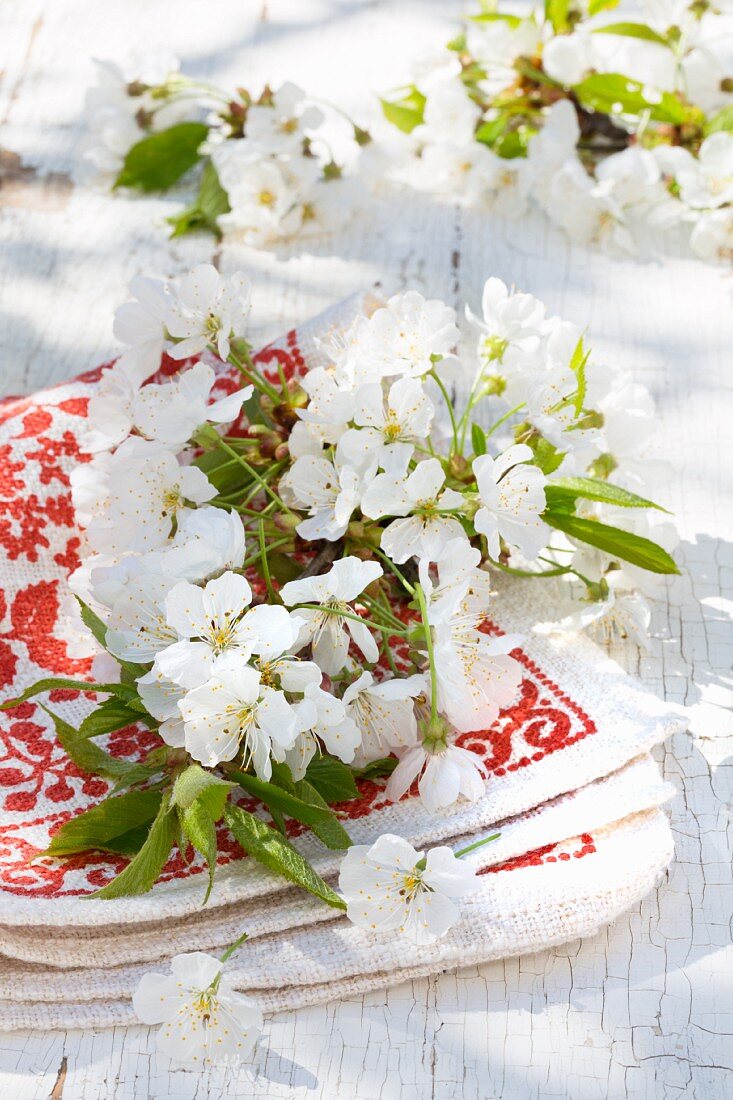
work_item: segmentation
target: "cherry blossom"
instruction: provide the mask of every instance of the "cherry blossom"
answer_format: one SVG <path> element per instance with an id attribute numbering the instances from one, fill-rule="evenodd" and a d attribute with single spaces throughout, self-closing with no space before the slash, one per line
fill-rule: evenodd
<path id="1" fill-rule="evenodd" d="M 368 518 L 377 519 L 384 516 L 400 516 L 405 518 L 395 520 L 384 529 L 381 542 L 382 550 L 398 565 L 414 555 L 435 559 L 448 541 L 463 534 L 463 528 L 455 516 L 443 514 L 448 510 L 462 511 L 465 503 L 461 494 L 451 489 L 443 489 L 445 474 L 438 460 L 432 458 L 419 463 L 411 473 L 405 476 L 383 473 L 374 478 L 362 498 L 361 509 Z"/>
<path id="2" fill-rule="evenodd" d="M 343 701 L 347 713 L 359 729 L 360 743 L 356 755 L 356 761 L 359 767 L 388 755 L 396 749 L 414 744 L 418 737 L 414 700 L 427 690 L 424 676 L 395 677 L 376 682 L 371 672 L 365 670 L 344 692 Z"/>
<path id="3" fill-rule="evenodd" d="M 221 359 L 226 360 L 229 354 L 231 337 L 243 337 L 251 305 L 251 282 L 241 271 L 224 280 L 212 264 L 199 264 L 178 283 L 175 297 L 172 301 L 166 315 L 167 332 L 176 340 L 169 353 L 174 359 L 183 359 L 199 354 L 210 344 L 214 344 Z"/>
<path id="4" fill-rule="evenodd" d="M 531 464 L 534 456 L 530 448 L 522 443 L 511 447 L 496 459 L 487 454 L 474 459 L 473 464 L 481 505 L 474 518 L 475 530 L 486 537 L 490 556 L 497 561 L 501 553 L 500 538 L 505 540 L 510 546 L 518 548 L 527 560 L 534 559 L 547 543 L 550 531 L 540 517 L 545 508 L 545 476 L 539 468 Z"/>
<path id="5" fill-rule="evenodd" d="M 261 1031 L 263 1021 L 262 1012 L 251 999 L 235 991 L 223 972 L 223 962 L 203 952 L 193 952 L 175 956 L 171 961 L 171 974 L 148 973 L 143 976 L 133 995 L 133 1008 L 141 1022 L 148 1025 L 162 1024 L 156 1036 L 158 1049 L 169 1057 L 183 1061 L 234 1062 L 250 1057 Z"/>
<path id="6" fill-rule="evenodd" d="M 417 851 L 408 841 L 392 834 L 384 834 L 372 845 L 353 845 L 342 862 L 339 878 L 339 886 L 346 900 L 348 918 L 358 927 L 377 933 L 398 933 L 417 945 L 429 945 L 444 936 L 460 917 L 460 910 L 456 902 L 475 889 L 475 868 L 463 862 L 447 847 L 432 848 L 426 853 Z"/>

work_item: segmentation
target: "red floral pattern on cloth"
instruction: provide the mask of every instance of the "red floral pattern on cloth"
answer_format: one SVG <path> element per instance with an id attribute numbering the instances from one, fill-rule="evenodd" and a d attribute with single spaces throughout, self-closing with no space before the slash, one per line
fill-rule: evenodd
<path id="1" fill-rule="evenodd" d="M 79 440 L 90 396 L 103 368 L 97 368 L 72 382 L 29 398 L 10 398 L 0 402 L 0 692 L 5 700 L 43 676 L 85 676 L 91 661 L 71 655 L 60 630 L 64 581 L 79 563 L 80 536 L 75 526 L 68 481 L 72 467 L 88 458 L 80 451 Z M 104 885 L 121 869 L 125 860 L 105 854 L 86 854 L 63 860 L 37 859 L 55 829 L 83 809 L 95 804 L 111 787 L 102 779 L 84 774 L 59 747 L 50 718 L 35 700 L 0 714 L 0 889 L 21 896 L 50 898 L 86 894 Z M 512 654 L 525 668 L 518 702 L 504 711 L 491 729 L 462 735 L 460 743 L 480 754 L 490 774 L 498 777 L 532 766 L 545 757 L 597 732 L 593 721 L 520 649 Z M 281 342 L 268 345 L 254 359 L 274 381 L 282 370 L 287 378 L 304 374 L 308 366 L 295 329 Z M 111 735 L 102 743 L 114 755 L 140 759 L 157 739 L 149 731 L 133 727 Z M 383 783 L 362 781 L 359 798 L 337 808 L 346 819 L 362 818 L 386 806 Z M 200 861 L 187 863 L 178 851 L 168 862 L 161 878 L 168 881 L 201 873 Z M 227 863 L 242 856 L 227 830 L 221 830 L 220 863 Z M 522 857 L 517 867 L 567 857 L 548 848 Z M 49 699 L 62 718 L 65 706 L 79 697 L 77 692 L 57 691 Z M 216 396 L 232 391 L 237 377 L 226 371 L 217 378 Z M 183 365 L 164 358 L 160 374 L 168 377 Z M 590 837 L 584 837 L 575 857 L 595 851 Z M 512 861 L 490 870 L 511 869 Z"/>

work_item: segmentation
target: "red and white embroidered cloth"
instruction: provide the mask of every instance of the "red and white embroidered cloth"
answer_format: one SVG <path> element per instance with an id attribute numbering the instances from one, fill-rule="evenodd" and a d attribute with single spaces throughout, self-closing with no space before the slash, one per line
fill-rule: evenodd
<path id="1" fill-rule="evenodd" d="M 236 981 L 272 1009 L 325 1000 L 450 966 L 530 950 L 592 931 L 646 894 L 673 855 L 669 827 L 658 808 L 667 792 L 646 752 L 685 723 L 585 639 L 533 636 L 532 625 L 553 613 L 542 584 L 499 584 L 493 619 L 497 629 L 519 633 L 525 640 L 515 655 L 525 669 L 519 697 L 490 730 L 464 735 L 462 742 L 482 755 L 491 776 L 485 797 L 477 804 L 460 803 L 436 821 L 411 794 L 394 806 L 385 801 L 382 783 L 362 782 L 360 798 L 341 807 L 354 842 L 367 842 L 386 831 L 399 832 L 417 845 L 474 839 L 501 822 L 502 839 L 473 855 L 482 876 L 467 919 L 434 948 L 414 950 L 365 935 L 328 907 L 300 895 L 241 855 L 233 841 L 223 835 L 221 865 L 209 904 L 202 910 L 202 865 L 172 856 L 156 889 L 144 897 L 105 901 L 84 897 L 113 878 L 124 862 L 103 854 L 36 860 L 54 829 L 107 792 L 106 781 L 83 774 L 58 747 L 48 715 L 32 700 L 0 716 L 0 950 L 8 959 L 0 989 L 0 1027 L 114 1024 L 132 1020 L 129 997 L 142 965 L 182 950 L 223 946 L 247 927 L 252 937 L 236 969 Z M 68 473 L 83 458 L 78 441 L 99 370 L 32 397 L 0 401 L 0 697 L 13 697 L 40 677 L 88 675 L 89 661 L 74 656 L 60 629 L 65 603 L 65 579 L 78 563 L 81 544 L 69 496 Z M 344 303 L 262 350 L 256 358 L 264 372 L 298 374 L 321 362 L 316 338 L 348 321 L 364 300 L 357 298 Z M 155 736 L 131 727 L 107 738 L 108 750 L 129 757 L 146 752 Z M 74 726 L 92 708 L 92 700 L 77 693 L 51 693 L 51 707 Z M 295 841 L 325 876 L 335 874 L 339 861 L 307 833 Z M 218 382 L 224 391 L 235 383 L 226 373 Z"/>

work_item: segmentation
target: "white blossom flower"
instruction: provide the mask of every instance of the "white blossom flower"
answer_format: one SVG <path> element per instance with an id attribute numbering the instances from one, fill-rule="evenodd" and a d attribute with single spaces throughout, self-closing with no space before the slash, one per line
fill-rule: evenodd
<path id="1" fill-rule="evenodd" d="M 507 351 L 516 351 L 523 354 L 534 354 L 539 346 L 545 311 L 544 305 L 531 295 L 510 291 L 501 279 L 492 277 L 485 282 L 482 297 L 482 320 L 467 309 L 468 316 L 482 331 L 478 346 L 479 355 L 486 368 L 495 361 L 502 361 Z"/>
<path id="2" fill-rule="evenodd" d="M 417 142 L 453 141 L 459 144 L 466 144 L 473 139 L 474 132 L 481 116 L 481 109 L 471 98 L 465 85 L 459 75 L 436 78 L 430 80 L 423 115 L 424 122 L 413 132 L 412 136 Z"/>
<path id="3" fill-rule="evenodd" d="M 358 506 L 363 495 L 367 470 L 360 470 L 350 465 L 340 465 L 329 458 L 305 453 L 297 458 L 280 482 L 280 491 L 287 504 L 308 511 L 310 517 L 299 524 L 296 529 L 303 539 L 336 541 L 345 533 L 353 513 Z"/>
<path id="4" fill-rule="evenodd" d="M 538 633 L 558 633 L 585 630 L 599 637 L 608 644 L 621 640 L 629 639 L 645 650 L 650 650 L 649 629 L 651 618 L 651 609 L 646 599 L 639 593 L 618 593 L 611 587 L 606 597 L 597 601 L 585 603 L 582 607 L 555 623 L 541 623 L 535 628 Z"/>
<path id="5" fill-rule="evenodd" d="M 210 343 L 216 345 L 221 360 L 226 360 L 229 354 L 231 337 L 243 337 L 251 305 L 251 281 L 240 271 L 225 280 L 212 264 L 198 264 L 187 276 L 180 280 L 166 316 L 166 326 L 170 335 L 176 339 L 169 353 L 173 359 L 183 359 L 200 354 Z"/>
<path id="6" fill-rule="evenodd" d="M 555 35 L 545 43 L 542 53 L 542 67 L 550 78 L 567 87 L 579 84 L 590 71 L 596 67 L 595 61 L 594 38 L 582 28 L 570 34 Z"/>
<path id="7" fill-rule="evenodd" d="M 303 700 L 294 705 L 302 728 L 295 746 L 286 753 L 286 760 L 296 781 L 304 777 L 309 762 L 323 744 L 330 754 L 347 763 L 351 762 L 361 739 L 359 727 L 348 714 L 343 701 L 321 688 L 319 684 L 312 683 L 305 688 Z"/>
<path id="8" fill-rule="evenodd" d="M 681 163 L 675 174 L 682 201 L 694 209 L 705 209 L 721 207 L 733 202 L 733 135 L 723 130 L 709 136 L 702 142 L 697 158 L 688 155 Z"/>
<path id="9" fill-rule="evenodd" d="M 528 149 L 528 157 L 532 166 L 533 186 L 533 193 L 542 206 L 548 208 L 554 179 L 568 158 L 576 158 L 576 148 L 580 135 L 577 113 L 573 104 L 568 99 L 561 99 L 552 106 L 546 116 L 541 130 L 530 138 Z"/>
<path id="10" fill-rule="evenodd" d="M 353 399 L 353 420 L 360 427 L 349 429 L 340 437 L 337 454 L 344 462 L 363 466 L 367 454 L 383 466 L 385 456 L 393 455 L 395 447 L 401 447 L 408 462 L 412 454 L 413 443 L 428 437 L 434 413 L 434 407 L 418 378 L 406 377 L 398 380 L 391 385 L 385 398 L 382 386 L 376 383 L 360 387 Z"/>
<path id="11" fill-rule="evenodd" d="M 115 337 L 128 348 L 118 361 L 128 369 L 131 379 L 139 385 L 159 369 L 162 355 L 168 344 L 165 327 L 165 321 L 170 301 L 169 285 L 161 280 L 144 277 L 136 277 L 130 282 L 129 289 L 132 299 L 119 307 L 115 312 L 113 329 Z"/>
<path id="12" fill-rule="evenodd" d="M 245 139 L 256 143 L 270 154 L 296 153 L 301 149 L 308 132 L 320 126 L 325 118 L 319 108 L 306 102 L 305 92 L 292 82 L 286 82 L 272 94 L 266 105 L 253 104 L 247 110 Z"/>
<path id="13" fill-rule="evenodd" d="M 245 140 L 234 140 L 225 142 L 212 151 L 212 159 L 222 186 L 226 190 L 231 210 L 219 217 L 218 222 L 223 230 L 239 235 L 247 242 L 255 246 L 267 245 L 296 231 L 301 221 L 301 214 L 297 209 L 299 189 L 303 182 L 292 175 L 284 162 L 263 158 L 259 146 Z M 315 163 L 312 170 L 314 179 L 321 171 Z"/>
<path id="14" fill-rule="evenodd" d="M 372 480 L 362 499 L 362 511 L 368 518 L 377 519 L 387 515 L 406 517 L 395 520 L 383 530 L 381 544 L 382 550 L 398 565 L 414 555 L 435 559 L 447 541 L 463 535 L 463 528 L 455 516 L 440 514 L 445 510 L 463 510 L 464 502 L 460 493 L 450 489 L 441 490 L 445 480 L 445 474 L 439 461 L 432 458 L 419 463 L 409 475 L 382 473 Z"/>
<path id="15" fill-rule="evenodd" d="M 522 677 L 521 665 L 508 654 L 519 645 L 518 636 L 485 633 L 481 628 L 486 617 L 485 590 L 478 589 L 478 597 L 470 587 L 457 607 L 452 607 L 447 601 L 440 610 L 437 606 L 431 615 L 437 686 L 438 706 L 457 730 L 464 732 L 489 729 L 503 709 L 515 700 Z"/>
<path id="16" fill-rule="evenodd" d="M 634 241 L 625 221 L 623 210 L 614 196 L 612 182 L 598 183 L 588 173 L 578 158 L 574 156 L 566 160 L 553 177 L 549 187 L 545 205 L 548 214 L 574 240 L 582 244 L 595 244 L 610 254 L 620 256 L 633 254 L 635 250 Z"/>
<path id="17" fill-rule="evenodd" d="M 446 543 L 435 563 L 438 576 L 435 584 L 431 571 L 431 561 L 426 558 L 421 559 L 419 566 L 420 583 L 426 598 L 429 622 L 434 625 L 455 613 L 461 605 L 478 615 L 486 615 L 490 604 L 491 578 L 488 572 L 479 568 L 482 553 L 465 538 L 459 538 Z"/>
<path id="18" fill-rule="evenodd" d="M 160 548 L 170 536 L 173 520 L 184 514 L 190 504 L 206 503 L 216 495 L 216 489 L 196 466 L 181 466 L 174 455 L 156 443 L 130 438 L 115 452 L 106 487 L 105 507 L 102 513 L 93 517 L 87 529 L 87 536 L 93 549 L 103 552 L 143 551 Z"/>
<path id="19" fill-rule="evenodd" d="M 241 754 L 243 768 L 253 766 L 260 779 L 269 780 L 272 774 L 271 752 L 280 762 L 296 741 L 299 731 L 298 715 L 282 692 L 262 684 L 259 672 L 235 658 L 218 665 L 216 674 L 207 683 L 188 692 L 178 704 L 185 723 L 185 747 L 192 757 L 208 767 L 230 760 Z"/>
<path id="20" fill-rule="evenodd" d="M 139 698 L 148 712 L 160 722 L 157 732 L 168 746 L 182 749 L 185 745 L 185 731 L 183 719 L 178 706 L 185 694 L 185 689 L 162 676 L 155 668 L 136 680 Z"/>
<path id="21" fill-rule="evenodd" d="M 341 671 L 347 659 L 350 641 L 354 642 L 368 662 L 375 662 L 378 658 L 378 647 L 367 625 L 344 614 L 354 615 L 352 604 L 367 586 L 382 575 L 382 568 L 377 563 L 349 556 L 337 560 L 327 573 L 288 582 L 282 588 L 280 594 L 284 603 L 291 607 L 305 603 L 322 605 L 323 610 L 299 607 L 296 615 L 305 622 L 298 639 L 298 649 L 312 643 L 313 658 L 320 668 L 329 675 L 334 675 Z"/>
<path id="22" fill-rule="evenodd" d="M 437 740 L 424 741 L 405 750 L 400 755 L 399 763 L 390 776 L 386 789 L 386 795 L 393 802 L 399 801 L 417 780 L 420 799 L 431 814 L 454 804 L 461 796 L 474 803 L 484 795 L 487 772 L 482 760 L 473 752 L 451 743 L 444 737 Z"/>
<path id="23" fill-rule="evenodd" d="M 186 688 L 198 687 L 215 675 L 220 665 L 232 655 L 237 655 L 244 663 L 255 653 L 266 658 L 279 656 L 291 647 L 298 637 L 299 623 L 282 607 L 263 604 L 250 608 L 253 593 L 246 578 L 231 572 L 226 572 L 209 582 L 202 588 L 184 581 L 175 585 L 169 592 L 165 602 L 166 620 L 176 639 L 156 655 L 156 667 L 166 677 Z"/>
<path id="24" fill-rule="evenodd" d="M 158 1050 L 172 1058 L 187 1061 L 223 1062 L 244 1059 L 251 1055 L 262 1028 L 263 1018 L 260 1008 L 248 997 L 235 991 L 223 972 L 222 962 L 200 951 L 175 956 L 171 961 L 171 976 L 150 972 L 143 976 L 133 996 L 133 1009 L 142 1023 L 150 1025 L 162 1024 L 157 1036 Z"/>
<path id="25" fill-rule="evenodd" d="M 690 239 L 691 246 L 696 255 L 707 261 L 728 264 L 733 260 L 733 207 L 726 207 L 709 212 L 701 212 L 693 229 Z"/>
<path id="26" fill-rule="evenodd" d="M 517 73 L 514 64 L 517 58 L 534 56 L 540 44 L 540 24 L 535 18 L 524 18 L 515 23 L 508 20 L 499 19 L 488 22 L 470 22 L 467 28 L 467 45 L 469 53 L 487 75 L 480 86 L 491 97 L 516 80 Z"/>
<path id="27" fill-rule="evenodd" d="M 372 845 L 355 845 L 348 850 L 341 864 L 339 886 L 347 903 L 347 916 L 357 927 L 376 932 L 402 934 L 413 943 L 426 946 L 443 937 L 461 916 L 457 901 L 475 889 L 475 868 L 463 862 L 447 847 L 434 848 L 425 853 L 418 851 L 403 838 L 385 833 Z"/>
<path id="28" fill-rule="evenodd" d="M 322 442 L 336 443 L 346 430 L 354 411 L 354 394 L 339 387 L 332 372 L 323 368 L 317 367 L 307 372 L 302 381 L 302 386 L 309 397 L 308 405 L 299 411 L 300 419 L 307 424 L 312 435 Z"/>
<path id="29" fill-rule="evenodd" d="M 173 583 L 169 578 L 158 575 L 143 575 L 130 580 L 113 604 L 107 623 L 106 645 L 109 651 L 122 660 L 145 664 L 151 662 L 159 652 L 176 640 L 177 634 L 166 622 L 164 603 Z"/>
<path id="30" fill-rule="evenodd" d="M 502 538 L 512 547 L 517 547 L 526 559 L 533 560 L 547 544 L 549 529 L 540 517 L 545 508 L 545 474 L 532 463 L 534 455 L 526 444 L 516 444 L 495 459 L 487 454 L 474 458 L 472 465 L 476 480 L 481 505 L 474 518 L 475 530 L 486 537 L 490 556 L 498 561 L 501 551 L 500 542 Z"/>
<path id="31" fill-rule="evenodd" d="M 365 671 L 344 692 L 343 700 L 347 713 L 354 721 L 359 730 L 360 742 L 356 755 L 357 766 L 363 766 L 369 762 L 386 756 L 396 749 L 411 746 L 416 742 L 418 735 L 414 703 L 415 698 L 426 691 L 425 676 L 393 677 L 377 683 L 370 671 Z"/>
<path id="32" fill-rule="evenodd" d="M 435 359 L 450 355 L 459 337 L 459 332 L 455 322 L 455 310 L 438 300 L 427 300 L 414 290 L 391 297 L 386 305 L 376 310 L 369 320 L 364 336 L 363 352 L 383 377 L 398 374 L 421 376 L 432 369 Z"/>
<path id="33" fill-rule="evenodd" d="M 253 392 L 250 385 L 208 405 L 208 401 L 215 381 L 215 373 L 209 365 L 198 362 L 171 381 L 160 384 L 151 383 L 139 388 L 130 377 L 130 372 L 119 362 L 103 373 L 96 391 L 90 400 L 87 421 L 89 429 L 83 440 L 84 450 L 92 452 L 115 447 L 134 431 L 147 438 L 180 449 L 192 436 L 196 429 L 206 423 L 230 423 L 238 417 L 242 404 Z"/>

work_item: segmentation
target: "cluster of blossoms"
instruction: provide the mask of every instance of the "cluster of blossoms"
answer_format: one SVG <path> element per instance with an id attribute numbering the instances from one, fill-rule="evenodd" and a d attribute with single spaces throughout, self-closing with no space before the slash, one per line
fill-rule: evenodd
<path id="1" fill-rule="evenodd" d="M 382 837 L 371 849 L 355 848 L 332 806 L 358 797 L 358 780 L 385 781 L 385 798 L 396 802 L 412 789 L 429 814 L 484 795 L 486 772 L 481 756 L 460 744 L 462 734 L 488 729 L 518 695 L 522 667 L 512 654 L 521 640 L 491 626 L 492 582 L 500 571 L 534 583 L 541 577 L 561 578 L 582 594 L 580 620 L 597 622 L 607 632 L 638 636 L 649 612 L 637 589 L 677 567 L 662 545 L 669 533 L 650 518 L 656 506 L 643 496 L 643 448 L 654 424 L 651 399 L 643 388 L 593 361 L 576 326 L 547 314 L 539 301 L 490 278 L 484 288 L 481 318 L 469 313 L 475 348 L 462 350 L 455 310 L 410 290 L 395 296 L 322 340 L 323 365 L 299 378 L 260 373 L 246 338 L 251 286 L 241 274 L 226 279 L 205 263 L 177 282 L 138 279 L 114 326 L 126 349 L 103 375 L 88 408 L 87 460 L 72 472 L 72 495 L 83 538 L 83 562 L 69 580 L 80 610 L 73 628 L 78 654 L 94 654 L 97 683 L 78 686 L 108 696 L 75 731 L 58 719 L 62 747 L 83 768 L 116 780 L 115 793 L 53 835 L 48 855 L 100 847 L 133 857 L 99 897 L 138 893 L 153 886 L 175 845 L 194 848 L 208 865 L 210 890 L 217 857 L 216 827 L 226 826 L 247 853 L 371 930 L 400 931 L 421 943 L 443 934 L 459 915 L 453 900 L 467 890 L 473 873 L 447 848 L 419 854 L 400 837 Z M 288 818 L 307 826 L 330 849 L 347 849 L 338 893 L 320 878 L 288 839 Z M 199 1008 L 209 1022 L 199 1036 L 204 1051 L 215 1019 L 230 1021 L 239 1011 L 214 968 L 205 969 L 206 987 L 195 977 Z M 156 745 L 139 760 L 123 762 L 89 740 L 139 722 L 156 734 Z M 148 1014 L 190 1013 L 190 990 L 182 978 Z M 450 395 L 472 362 L 468 393 L 460 400 Z M 22 699 L 71 681 L 43 681 L 23 693 Z"/>
<path id="2" fill-rule="evenodd" d="M 545 3 L 523 18 L 488 5 L 467 20 L 464 32 L 416 72 L 414 82 L 395 99 L 382 101 L 385 117 L 407 136 L 382 163 L 394 180 L 442 195 L 462 205 L 490 209 L 501 217 L 518 218 L 533 200 L 574 239 L 616 254 L 629 254 L 646 245 L 651 231 L 681 227 L 698 257 L 726 263 L 733 259 L 733 83 L 714 52 L 728 25 L 720 12 L 724 3 L 643 0 L 645 23 L 637 15 L 619 16 L 618 0 L 600 0 L 589 5 L 576 0 L 569 3 Z"/>
<path id="3" fill-rule="evenodd" d="M 241 87 L 231 96 L 214 87 L 196 82 L 179 73 L 176 58 L 156 57 L 143 58 L 127 71 L 111 62 L 99 62 L 99 83 L 88 92 L 86 105 L 90 132 L 84 153 L 84 161 L 107 186 L 135 188 L 146 192 L 165 191 L 196 169 L 199 188 L 190 206 L 169 220 L 175 237 L 198 229 L 237 237 L 255 247 L 266 247 L 297 236 L 310 236 L 339 227 L 349 218 L 355 198 L 355 179 L 344 174 L 344 165 L 334 160 L 330 130 L 326 139 L 324 112 L 289 81 L 274 91 L 266 85 L 257 98 Z M 360 144 L 370 141 L 367 132 L 352 126 L 353 139 Z"/>

